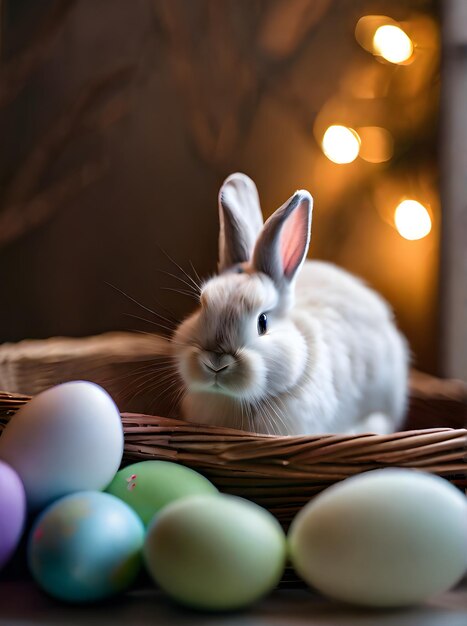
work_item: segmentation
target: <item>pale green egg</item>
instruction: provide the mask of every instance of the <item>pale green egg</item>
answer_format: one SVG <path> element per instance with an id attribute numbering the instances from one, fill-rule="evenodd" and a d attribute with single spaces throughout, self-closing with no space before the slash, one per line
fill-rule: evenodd
<path id="1" fill-rule="evenodd" d="M 233 496 L 221 495 L 216 496 L 200 495 L 183 499 L 169 505 L 158 514 L 148 529 L 144 550 L 144 559 L 149 572 L 157 584 L 173 599 L 187 606 L 208 610 L 226 610 L 237 609 L 247 606 L 272 590 L 280 580 L 285 566 L 286 554 L 285 536 L 279 523 L 269 512 L 254 503 Z"/>
<path id="2" fill-rule="evenodd" d="M 196 471 L 176 463 L 155 460 L 135 463 L 120 470 L 107 488 L 107 492 L 119 498 L 132 507 L 146 525 L 152 520 L 153 516 L 168 504 L 180 498 L 197 494 L 217 494 L 218 490 L 210 481 Z"/>
<path id="3" fill-rule="evenodd" d="M 303 508 L 293 521 L 289 534 L 290 555 L 295 569 L 306 582 L 326 595 L 344 602 L 380 607 L 395 607 L 419 603 L 433 595 L 447 590 L 461 579 L 467 567 L 467 500 L 462 492 L 440 477 L 412 470 L 392 468 L 367 472 L 343 481 L 324 491 Z"/>

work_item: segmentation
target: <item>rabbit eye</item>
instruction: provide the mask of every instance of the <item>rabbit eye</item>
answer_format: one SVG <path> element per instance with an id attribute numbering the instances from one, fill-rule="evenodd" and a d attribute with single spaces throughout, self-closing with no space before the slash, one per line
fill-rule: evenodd
<path id="1" fill-rule="evenodd" d="M 257 327 L 258 329 L 258 334 L 260 335 L 264 335 L 267 331 L 267 316 L 265 313 L 261 313 L 258 317 Z"/>

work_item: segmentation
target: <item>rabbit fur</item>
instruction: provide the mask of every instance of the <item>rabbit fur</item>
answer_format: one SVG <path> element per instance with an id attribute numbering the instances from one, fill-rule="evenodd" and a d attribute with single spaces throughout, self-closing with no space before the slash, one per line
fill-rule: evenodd
<path id="1" fill-rule="evenodd" d="M 391 310 L 384 300 L 357 278 L 327 262 L 305 260 L 310 242 L 312 198 L 306 190 L 299 190 L 263 224 L 257 189 L 252 179 L 237 172 L 226 179 L 219 193 L 219 274 L 203 283 L 200 292 L 200 307 L 177 327 L 173 340 L 176 363 L 184 388 L 180 417 L 189 421 L 277 435 L 337 433 L 354 434 L 364 432 L 390 433 L 400 426 L 406 409 L 409 353 L 406 341 L 396 327 Z"/>

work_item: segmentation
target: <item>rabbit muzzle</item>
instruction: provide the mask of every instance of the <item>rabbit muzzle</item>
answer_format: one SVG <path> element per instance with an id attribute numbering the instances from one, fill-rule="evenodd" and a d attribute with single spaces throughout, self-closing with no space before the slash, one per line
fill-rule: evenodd
<path id="1" fill-rule="evenodd" d="M 199 355 L 199 359 L 202 366 L 206 368 L 209 371 L 215 374 L 219 374 L 222 372 L 224 372 L 235 363 L 235 359 L 233 355 L 229 354 L 212 352 L 207 351 Z"/>

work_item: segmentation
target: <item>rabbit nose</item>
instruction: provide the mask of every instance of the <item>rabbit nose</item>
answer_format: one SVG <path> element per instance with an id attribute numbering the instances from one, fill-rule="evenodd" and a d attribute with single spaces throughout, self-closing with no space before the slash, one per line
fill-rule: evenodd
<path id="1" fill-rule="evenodd" d="M 216 373 L 218 373 L 228 368 L 234 361 L 233 356 L 229 354 L 212 352 L 206 352 L 203 360 L 203 364 L 210 370 Z"/>

